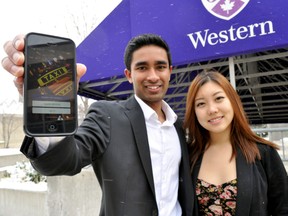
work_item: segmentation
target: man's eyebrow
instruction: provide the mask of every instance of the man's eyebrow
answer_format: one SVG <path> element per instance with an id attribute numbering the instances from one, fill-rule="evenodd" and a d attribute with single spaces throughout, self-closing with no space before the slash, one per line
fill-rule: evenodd
<path id="1" fill-rule="evenodd" d="M 155 65 L 165 65 L 163 64 L 167 65 L 166 64 L 168 65 L 168 62 L 163 60 L 164 61 L 160 60 L 159 61 L 155 61 Z M 144 61 L 139 61 L 141 62 L 137 62 L 135 65 L 135 66 L 139 66 L 148 65 L 148 62 Z"/>
<path id="2" fill-rule="evenodd" d="M 138 62 L 134 65 L 137 66 L 147 65 L 148 63 L 144 61 L 140 61 L 142 62 Z"/>
<path id="3" fill-rule="evenodd" d="M 156 61 L 156 64 L 168 64 L 168 62 L 163 60 L 164 61 Z"/>

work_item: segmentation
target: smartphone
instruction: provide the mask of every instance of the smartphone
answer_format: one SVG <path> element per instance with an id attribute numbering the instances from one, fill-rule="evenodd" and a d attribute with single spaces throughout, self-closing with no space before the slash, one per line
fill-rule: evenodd
<path id="1" fill-rule="evenodd" d="M 24 131 L 26 135 L 35 137 L 40 136 L 58 136 L 71 135 L 75 133 L 77 129 L 77 91 L 76 72 L 75 49 L 75 44 L 71 39 L 45 34 L 31 32 L 25 36 L 25 59 L 24 68 L 25 72 L 24 79 Z"/>

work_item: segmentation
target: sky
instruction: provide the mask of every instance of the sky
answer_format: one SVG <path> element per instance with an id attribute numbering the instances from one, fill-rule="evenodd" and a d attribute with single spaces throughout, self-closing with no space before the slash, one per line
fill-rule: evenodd
<path id="1" fill-rule="evenodd" d="M 51 34 L 71 38 L 77 46 L 82 41 L 85 35 L 87 36 L 122 0 L 51 0 L 47 1 L 39 0 L 1 0 L 0 5 L 0 60 L 2 60 L 6 55 L 3 49 L 3 46 L 6 41 L 11 40 L 18 34 L 26 34 L 30 32 L 37 32 L 47 34 Z M 22 111 L 22 103 L 18 103 L 19 99 L 19 95 L 13 83 L 13 76 L 3 69 L 2 65 L 0 65 L 0 113 L 14 112 L 18 113 Z M 77 34 L 76 26 L 80 29 L 81 35 Z M 10 105 L 13 100 L 18 102 Z M 4 101 L 6 105 L 2 105 Z"/>

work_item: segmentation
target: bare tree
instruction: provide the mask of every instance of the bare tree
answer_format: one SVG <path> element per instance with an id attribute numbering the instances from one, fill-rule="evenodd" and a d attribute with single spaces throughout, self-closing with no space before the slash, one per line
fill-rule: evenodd
<path id="1" fill-rule="evenodd" d="M 87 13 L 88 9 L 92 7 L 94 7 L 92 1 L 86 2 L 88 1 L 80 1 L 78 2 L 79 4 L 78 13 L 69 13 L 68 20 L 69 18 L 70 22 L 69 25 L 66 24 L 66 30 L 69 36 L 73 36 L 77 35 L 79 39 L 80 42 L 84 40 L 92 31 L 96 26 L 98 22 L 99 18 L 95 13 L 93 14 Z M 98 1 L 94 0 L 95 6 L 96 6 Z"/>
<path id="2" fill-rule="evenodd" d="M 19 118 L 17 121 L 17 114 L 15 114 L 14 109 L 17 109 L 19 105 L 15 100 L 8 102 L 6 99 L 4 102 L 0 103 L 0 105 L 2 112 L 0 115 L 1 129 L 2 138 L 1 138 L 4 143 L 4 148 L 9 148 L 10 141 L 12 133 L 18 129 L 22 124 L 19 124 Z M 9 109 L 9 113 L 7 112 Z"/>
<path id="3" fill-rule="evenodd" d="M 82 103 L 80 105 L 78 102 L 78 115 L 79 125 L 82 122 L 88 110 L 89 106 L 89 98 L 81 96 L 79 96 L 80 99 Z"/>
<path id="4" fill-rule="evenodd" d="M 79 1 L 78 4 L 79 4 L 78 13 L 73 13 L 73 10 L 69 10 L 67 11 L 72 11 L 72 13 L 70 12 L 68 18 L 70 22 L 66 22 L 66 29 L 68 36 L 72 37 L 73 34 L 73 36 L 77 35 L 80 41 L 83 41 L 90 33 L 96 27 L 99 17 L 97 14 L 89 14 L 87 13 L 88 9 L 97 5 L 97 0 L 94 0 L 94 2 L 89 1 L 89 3 L 86 1 Z M 86 114 L 88 110 L 89 106 L 89 98 L 81 96 L 79 96 L 81 100 L 81 103 L 78 103 L 78 107 L 79 119 L 82 120 Z"/>

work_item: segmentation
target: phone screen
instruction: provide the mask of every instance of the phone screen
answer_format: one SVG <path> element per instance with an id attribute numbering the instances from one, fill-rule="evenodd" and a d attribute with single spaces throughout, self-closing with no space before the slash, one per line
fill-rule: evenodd
<path id="1" fill-rule="evenodd" d="M 35 136 L 66 135 L 73 134 L 77 127 L 77 114 L 76 83 L 75 60 L 75 45 L 72 40 L 65 38 L 35 33 L 31 33 L 26 36 L 25 45 L 25 70 L 24 93 L 24 130 L 27 135 Z"/>

